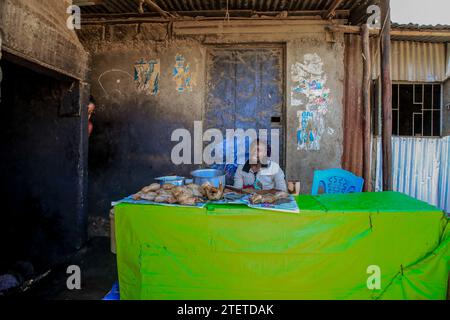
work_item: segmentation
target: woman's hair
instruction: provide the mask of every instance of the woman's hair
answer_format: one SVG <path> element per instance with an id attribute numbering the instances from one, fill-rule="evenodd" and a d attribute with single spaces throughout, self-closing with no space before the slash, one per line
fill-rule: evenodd
<path id="1" fill-rule="evenodd" d="M 95 106 L 96 102 L 93 96 L 91 95 L 90 94 L 89 100 L 89 104 L 94 104 Z"/>

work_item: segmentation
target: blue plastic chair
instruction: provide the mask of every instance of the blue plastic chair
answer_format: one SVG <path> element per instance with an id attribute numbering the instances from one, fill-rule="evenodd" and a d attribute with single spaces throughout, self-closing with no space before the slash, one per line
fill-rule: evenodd
<path id="1" fill-rule="evenodd" d="M 363 187 L 364 183 L 364 179 L 355 175 L 352 173 L 342 169 L 330 169 L 326 170 L 315 170 L 314 175 L 312 190 L 312 195 L 319 195 L 319 188 L 322 187 L 324 192 L 328 194 L 351 193 L 362 192 Z"/>
<path id="2" fill-rule="evenodd" d="M 116 301 L 120 300 L 120 294 L 119 283 L 117 282 L 115 282 L 111 290 L 102 300 L 105 301 Z"/>

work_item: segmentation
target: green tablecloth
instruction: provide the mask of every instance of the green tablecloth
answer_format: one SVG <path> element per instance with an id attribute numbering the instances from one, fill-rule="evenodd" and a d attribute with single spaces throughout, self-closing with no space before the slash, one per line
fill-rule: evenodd
<path id="1" fill-rule="evenodd" d="M 387 192 L 383 193 L 364 193 L 343 195 L 299 196 L 297 200 L 300 208 L 300 214 L 256 210 L 239 205 L 209 205 L 205 208 L 180 208 L 148 205 L 118 204 L 115 209 L 117 256 L 121 299 L 445 299 L 450 265 L 450 232 L 447 215 L 434 207 L 399 193 Z M 381 289 L 370 290 L 367 286 L 367 268 L 372 265 L 380 266 Z"/>

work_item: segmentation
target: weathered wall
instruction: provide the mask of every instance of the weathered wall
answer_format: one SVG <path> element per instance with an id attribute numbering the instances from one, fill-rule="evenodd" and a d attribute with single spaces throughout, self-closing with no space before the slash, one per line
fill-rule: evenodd
<path id="1" fill-rule="evenodd" d="M 321 21 L 279 22 L 257 21 L 249 27 L 248 22 L 233 22 L 229 25 L 221 22 L 193 22 L 176 22 L 172 27 L 173 33 L 168 32 L 168 26 L 161 24 L 86 25 L 79 33 L 80 39 L 92 55 L 91 76 L 92 93 L 98 101 L 98 108 L 94 120 L 95 129 L 90 141 L 90 163 L 89 196 L 90 214 L 106 216 L 111 202 L 129 194 L 148 183 L 156 176 L 173 172 L 187 175 L 192 167 L 173 165 L 170 160 L 170 153 L 175 143 L 170 141 L 170 135 L 174 129 L 182 127 L 192 130 L 193 122 L 204 118 L 206 88 L 205 81 L 207 48 L 226 44 L 273 43 L 284 44 L 287 63 L 285 85 L 286 89 L 285 106 L 287 113 L 282 121 L 287 124 L 286 137 L 286 174 L 289 179 L 301 179 L 303 192 L 309 192 L 314 169 L 340 167 L 342 146 L 343 37 L 330 42 L 324 30 L 325 22 Z M 304 102 L 294 107 L 291 103 L 291 90 L 299 84 L 291 79 L 291 66 L 297 63 L 304 63 L 307 55 L 318 56 L 323 69 L 318 80 L 322 89 L 315 90 L 318 98 L 324 98 L 322 102 L 312 103 Z M 306 149 L 298 151 L 297 132 L 300 126 L 297 111 L 309 109 L 324 115 L 312 128 L 320 137 L 320 144 L 315 144 L 317 150 Z M 147 61 L 160 59 L 160 72 L 159 93 L 155 96 L 148 90 L 140 91 L 134 78 L 134 64 L 142 60 Z M 181 54 L 190 65 L 193 78 L 192 91 L 177 92 L 172 72 L 177 54 Z"/>
<path id="2" fill-rule="evenodd" d="M 314 170 L 321 169 L 340 168 L 343 145 L 343 113 L 344 47 L 342 40 L 332 43 L 319 40 L 291 41 L 287 43 L 287 62 L 288 72 L 287 90 L 288 94 L 287 117 L 287 178 L 292 179 L 301 179 L 301 193 L 310 193 Z M 304 94 L 291 94 L 294 86 L 294 91 L 299 88 L 298 72 L 291 68 L 297 63 L 301 63 L 301 69 L 305 74 L 299 78 L 301 83 L 305 79 L 309 81 L 310 89 L 300 87 Z M 297 129 L 300 122 L 304 122 L 300 125 L 304 143 L 298 144 Z M 310 87 L 311 81 L 318 80 L 316 89 Z"/>
<path id="3" fill-rule="evenodd" d="M 194 166 L 174 166 L 171 161 L 171 151 L 175 143 L 171 142 L 171 134 L 175 129 L 186 128 L 192 132 L 194 121 L 202 119 L 205 94 L 205 49 L 194 41 L 177 41 L 170 44 L 153 42 L 153 38 L 159 39 L 158 32 L 166 32 L 160 25 L 141 26 L 141 33 L 137 35 L 138 30 L 136 26 L 127 26 L 118 25 L 108 28 L 106 35 L 112 41 L 99 48 L 94 48 L 91 77 L 91 91 L 97 102 L 97 109 L 93 119 L 94 131 L 90 139 L 89 162 L 89 204 L 91 215 L 106 215 L 109 209 L 111 201 L 120 199 L 152 181 L 155 176 L 173 173 L 188 175 Z M 140 90 L 135 79 L 135 63 L 153 60 L 159 61 L 160 74 L 156 94 L 151 90 L 156 90 L 154 86 Z M 177 84 L 172 74 L 176 63 L 176 55 L 182 55 L 191 68 L 191 90 L 181 93 L 177 91 Z M 97 45 L 100 43 L 85 38 L 89 36 L 97 37 L 100 33 L 95 32 L 90 34 L 83 33 L 79 36 L 90 44 Z"/>
<path id="4" fill-rule="evenodd" d="M 3 39 L 3 50 L 35 63 L 77 79 L 82 80 L 86 78 L 87 70 L 88 56 L 78 39 L 75 32 L 68 29 L 66 22 L 69 16 L 66 12 L 72 0 L 1 0 L 0 5 L 0 29 Z"/>
<path id="5" fill-rule="evenodd" d="M 3 77 L 1 84 L 2 158 L 0 170 L 2 176 L 1 189 L 5 199 L 2 213 L 3 217 L 1 239 L 3 263 L 10 259 L 29 259 L 42 265 L 56 262 L 68 254 L 81 247 L 86 239 L 87 207 L 86 199 L 87 179 L 87 112 L 88 86 L 84 81 L 87 77 L 88 57 L 75 32 L 68 29 L 66 22 L 68 17 L 67 10 L 71 0 L 0 0 L 0 27 L 2 56 L 1 65 Z M 72 91 L 71 98 L 62 102 L 68 91 Z"/>

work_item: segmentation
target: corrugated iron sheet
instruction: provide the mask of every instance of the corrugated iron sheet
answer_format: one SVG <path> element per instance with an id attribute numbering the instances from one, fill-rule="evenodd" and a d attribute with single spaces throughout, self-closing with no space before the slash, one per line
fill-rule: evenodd
<path id="1" fill-rule="evenodd" d="M 435 30 L 433 31 L 442 30 L 450 30 L 450 25 L 444 25 L 440 24 L 434 25 L 423 25 L 411 23 L 407 24 L 391 23 L 391 27 L 394 28 L 406 30 L 413 30 L 417 31 L 424 30 Z"/>
<path id="2" fill-rule="evenodd" d="M 441 82 L 446 79 L 447 59 L 446 55 L 446 44 L 442 43 L 412 42 L 414 41 L 392 41 L 391 48 L 391 75 L 393 81 L 429 82 Z M 373 63 L 372 74 L 373 79 L 378 78 L 380 67 L 380 52 L 377 39 L 373 39 L 371 43 L 372 59 Z"/>
<path id="3" fill-rule="evenodd" d="M 446 78 L 450 78 L 450 43 L 447 43 L 446 46 L 446 54 L 447 52 L 446 59 Z"/>
<path id="4" fill-rule="evenodd" d="M 392 137 L 392 154 L 393 186 L 394 190 L 407 194 L 413 197 L 436 206 L 445 211 L 450 213 L 450 136 L 443 138 L 426 138 Z M 382 191 L 382 168 L 381 145 L 381 139 L 377 138 L 377 145 L 376 191 Z"/>
<path id="5" fill-rule="evenodd" d="M 327 10 L 331 5 L 334 0 L 305 0 L 301 1 L 285 0 L 228 0 L 228 9 L 233 10 L 273 11 L 292 11 L 315 10 Z M 213 10 L 225 10 L 227 7 L 227 0 L 154 0 L 164 11 L 190 11 Z M 85 6 L 81 9 L 83 13 L 102 13 L 106 14 L 111 13 L 138 13 L 138 0 L 105 0 L 103 5 Z M 345 0 L 338 6 L 337 10 L 352 10 L 366 4 L 372 0 Z"/>

